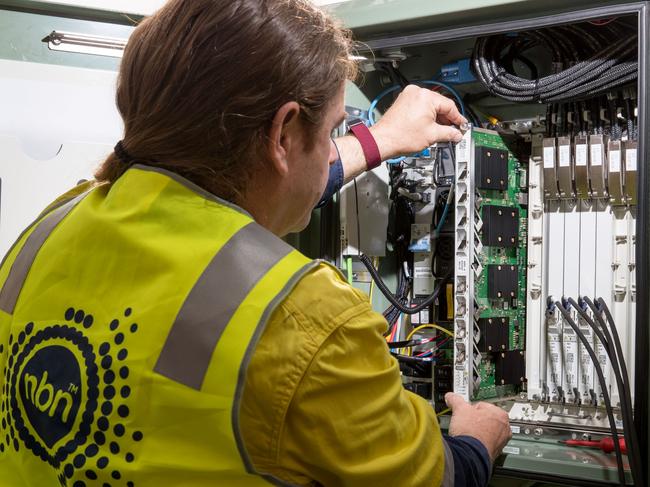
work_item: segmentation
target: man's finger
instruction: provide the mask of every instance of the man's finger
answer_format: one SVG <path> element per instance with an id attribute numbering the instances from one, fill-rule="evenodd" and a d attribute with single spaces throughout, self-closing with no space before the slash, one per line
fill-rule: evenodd
<path id="1" fill-rule="evenodd" d="M 455 103 L 451 99 L 437 93 L 431 92 L 433 99 L 434 106 L 436 110 L 437 118 L 439 117 L 442 122 L 447 122 L 454 125 L 459 126 L 467 121 L 460 113 Z"/>
<path id="2" fill-rule="evenodd" d="M 442 114 L 439 114 L 437 118 L 437 122 L 444 125 L 457 125 L 448 120 L 446 116 Z M 462 117 L 464 123 L 468 123 L 467 119 L 464 117 Z M 462 124 L 463 123 L 459 124 L 462 125 Z"/>
<path id="3" fill-rule="evenodd" d="M 450 126 L 436 124 L 433 130 L 433 142 L 451 142 L 458 143 L 462 139 L 462 135 L 461 131 L 454 127 Z"/>

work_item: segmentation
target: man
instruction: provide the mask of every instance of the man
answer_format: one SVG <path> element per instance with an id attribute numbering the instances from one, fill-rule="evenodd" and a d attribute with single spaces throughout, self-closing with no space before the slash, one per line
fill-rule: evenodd
<path id="1" fill-rule="evenodd" d="M 98 181 L 77 187 L 54 203 L 21 236 L 0 267 L 0 363 L 3 367 L 0 472 L 6 485 L 248 486 L 265 485 L 481 485 L 487 482 L 491 464 L 509 437 L 506 413 L 488 404 L 469 405 L 456 395 L 447 397 L 453 412 L 449 437 L 443 439 L 434 412 L 424 400 L 402 389 L 398 367 L 383 339 L 386 321 L 371 309 L 366 297 L 349 286 L 332 266 L 307 259 L 278 238 L 305 227 L 326 186 L 332 155 L 330 133 L 342 122 L 344 81 L 354 75 L 349 36 L 322 12 L 303 0 L 172 0 L 135 30 L 125 51 L 117 91 L 117 103 L 125 125 L 124 137 L 96 174 Z M 449 99 L 410 86 L 372 132 L 381 159 L 419 150 L 441 140 L 457 140 L 459 133 L 451 125 L 464 122 Z M 349 175 L 363 169 L 367 149 L 349 136 L 337 142 Z"/>

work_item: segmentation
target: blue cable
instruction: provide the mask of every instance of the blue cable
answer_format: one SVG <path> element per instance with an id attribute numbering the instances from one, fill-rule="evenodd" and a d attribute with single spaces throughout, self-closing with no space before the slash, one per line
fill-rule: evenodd
<path id="1" fill-rule="evenodd" d="M 419 84 L 437 86 L 443 87 L 455 97 L 460 107 L 461 114 L 465 117 L 465 106 L 459 93 L 451 86 L 443 82 L 431 80 L 427 80 L 423 81 L 418 81 L 413 84 Z M 402 89 L 401 85 L 396 85 L 383 90 L 371 103 L 368 112 L 368 119 L 371 126 L 375 124 L 374 116 L 374 112 L 379 102 L 382 99 L 389 94 Z"/>
<path id="2" fill-rule="evenodd" d="M 407 158 L 403 156 L 394 159 L 390 159 L 383 162 L 385 162 L 390 165 L 391 164 L 398 164 L 405 160 Z"/>
<path id="3" fill-rule="evenodd" d="M 445 222 L 450 208 L 450 204 L 446 203 L 442 213 L 441 218 L 437 227 L 435 230 L 435 238 L 438 238 Z"/>
<path id="4" fill-rule="evenodd" d="M 382 91 L 376 98 L 372 101 L 368 110 L 368 117 L 369 125 L 371 126 L 375 124 L 374 116 L 374 112 L 376 108 L 378 103 L 387 95 L 403 88 L 399 85 L 395 85 Z"/>

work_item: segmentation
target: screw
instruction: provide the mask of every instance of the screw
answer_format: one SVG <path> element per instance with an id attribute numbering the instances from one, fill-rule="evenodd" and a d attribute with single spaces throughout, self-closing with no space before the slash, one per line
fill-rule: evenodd
<path id="1" fill-rule="evenodd" d="M 538 437 L 542 436 L 544 431 L 543 430 L 543 429 L 538 427 L 534 429 L 534 435 Z"/>

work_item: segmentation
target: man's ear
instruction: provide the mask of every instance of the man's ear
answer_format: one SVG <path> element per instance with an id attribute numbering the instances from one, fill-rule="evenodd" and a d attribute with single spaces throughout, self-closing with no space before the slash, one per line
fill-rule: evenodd
<path id="1" fill-rule="evenodd" d="M 286 175 L 289 170 L 289 156 L 295 148 L 301 130 L 299 118 L 300 106 L 296 101 L 288 102 L 281 106 L 274 116 L 268 136 L 268 154 L 271 165 L 280 175 Z"/>

